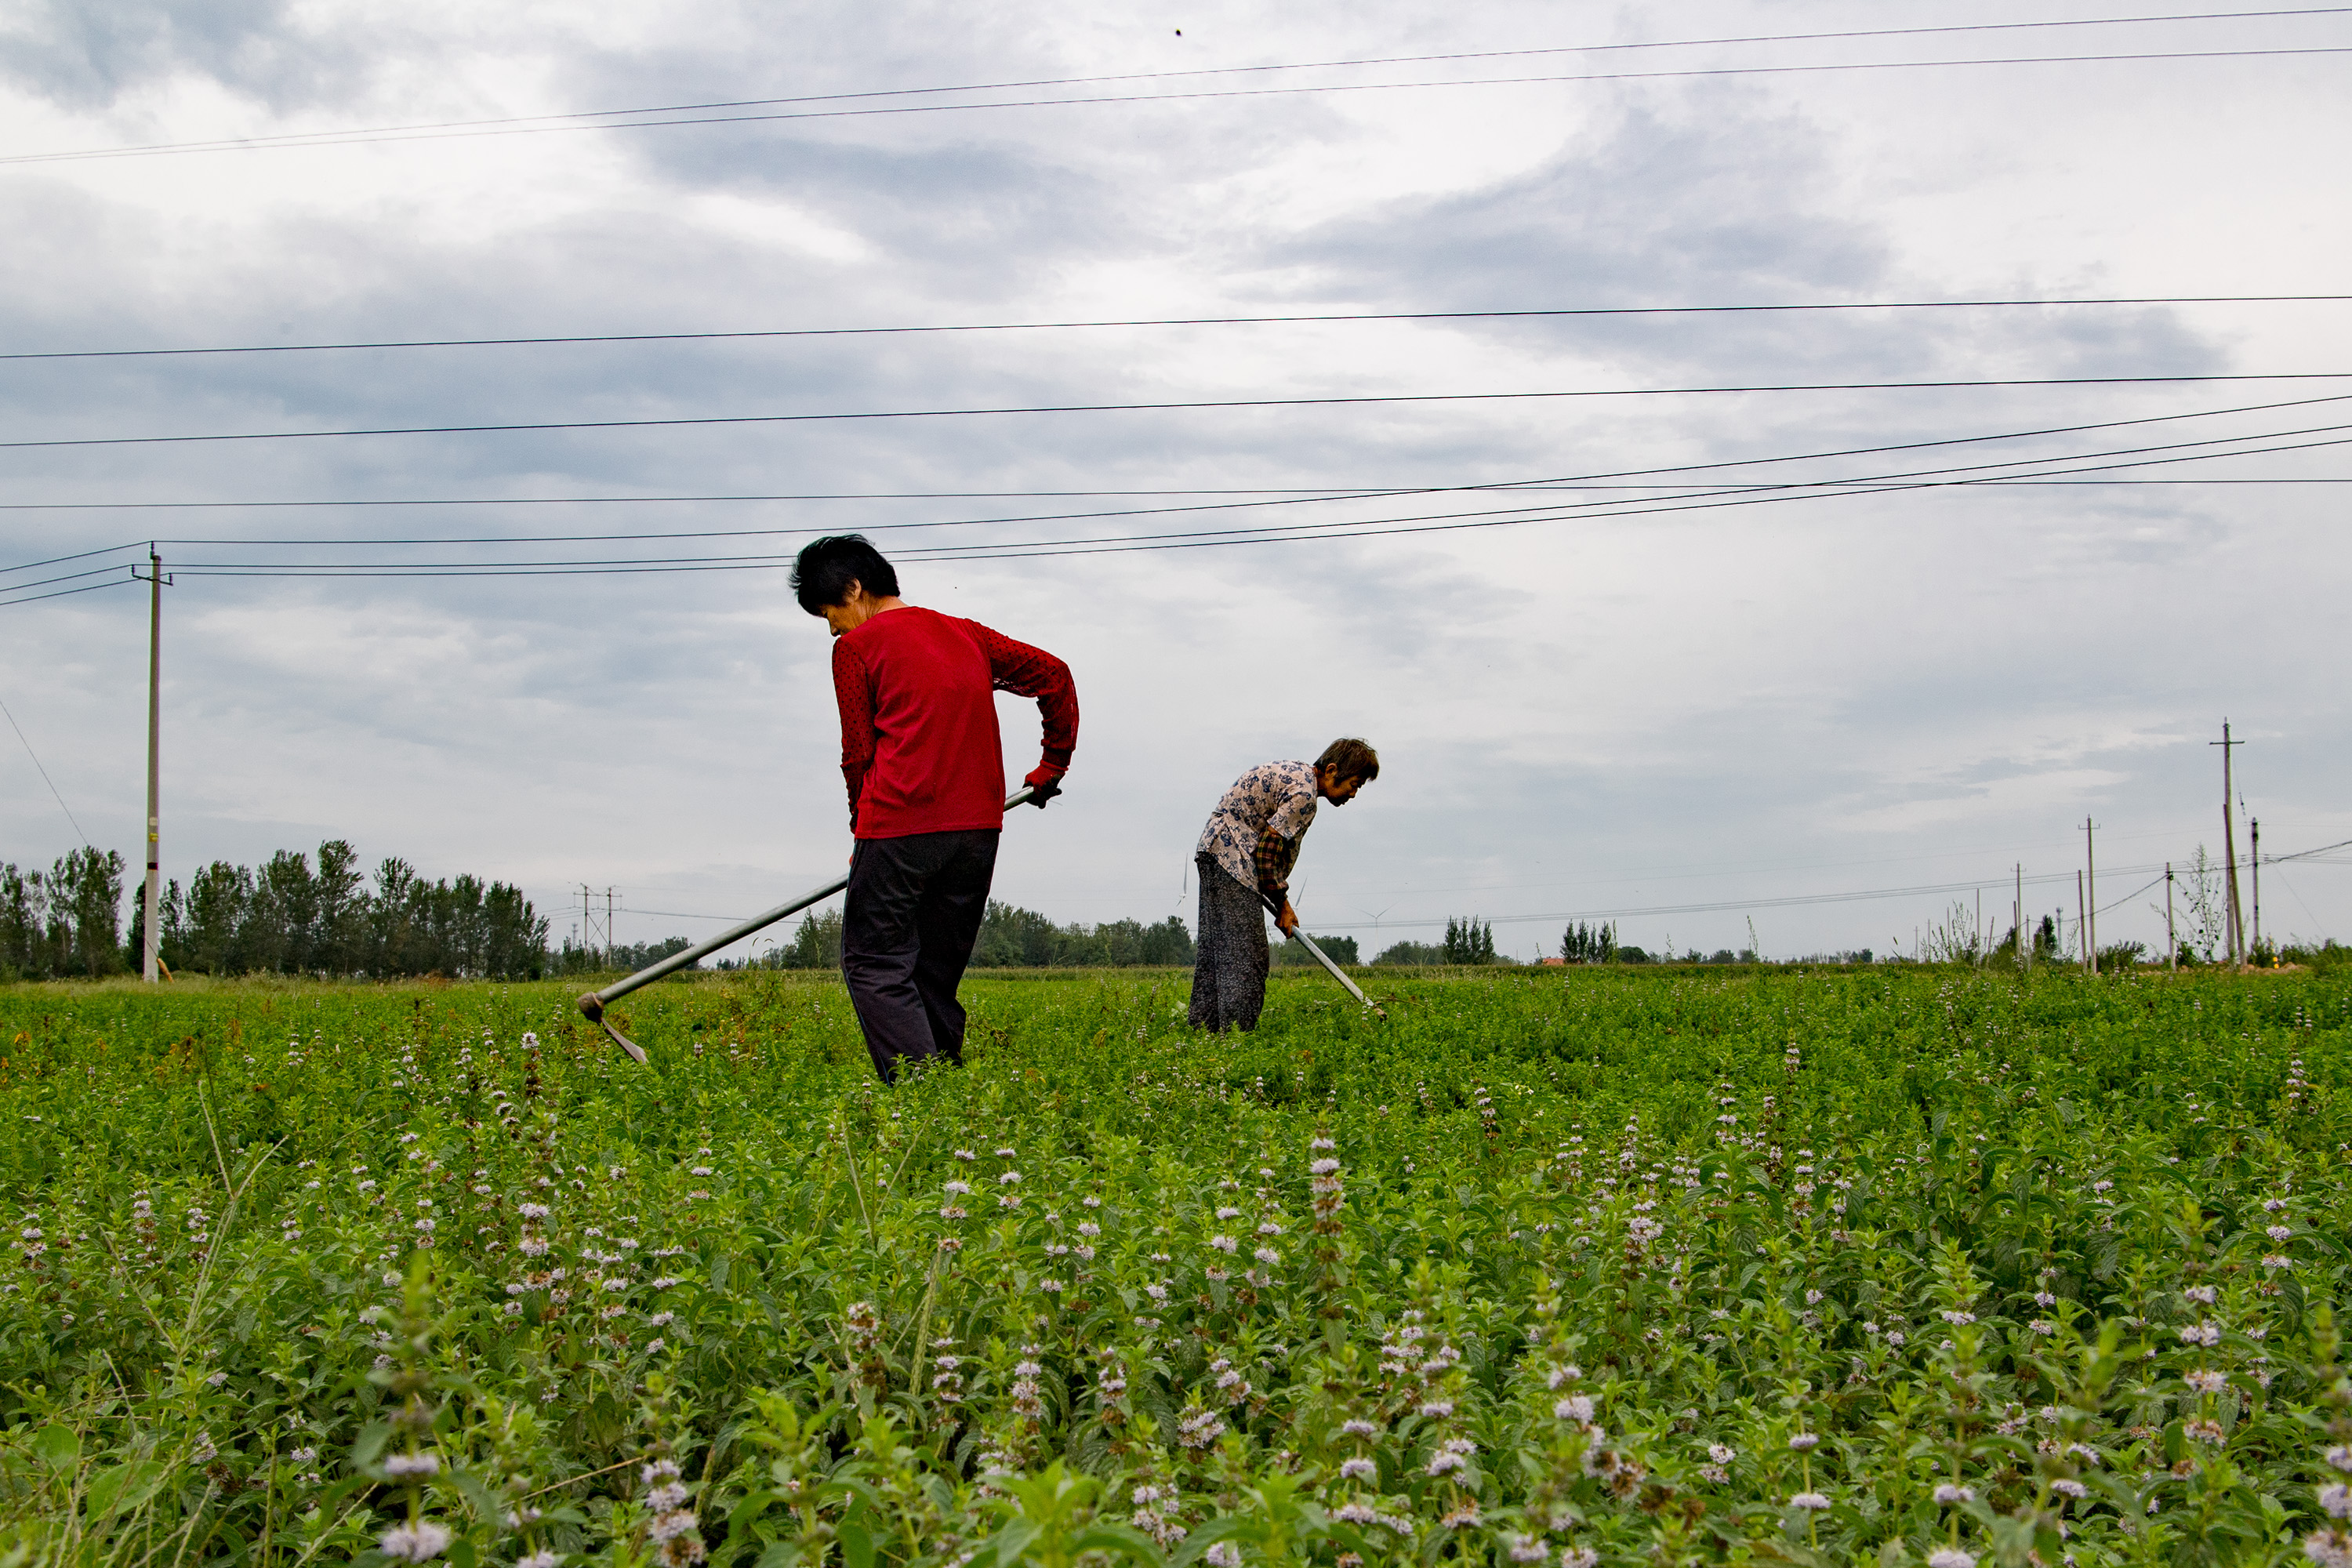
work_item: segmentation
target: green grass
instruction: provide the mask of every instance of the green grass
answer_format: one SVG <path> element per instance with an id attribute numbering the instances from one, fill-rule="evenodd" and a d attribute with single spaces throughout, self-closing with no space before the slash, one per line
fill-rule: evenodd
<path id="1" fill-rule="evenodd" d="M 1097 1561 L 1854 1562 L 2287 1563 L 2319 1536 L 2352 1433 L 2333 1319 L 2345 1296 L 2349 985 L 2333 975 L 2004 978 L 1916 968 L 1730 973 L 1666 969 L 1373 973 L 1389 1021 L 1365 1017 L 1319 973 L 1279 973 L 1256 1036 L 1205 1039 L 1184 1030 L 1181 973 L 1104 971 L 974 977 L 967 1068 L 881 1089 L 835 980 L 775 971 L 656 985 L 613 1009 L 654 1062 L 621 1058 L 551 984 L 22 986 L 0 990 L 0 1175 L 21 1215 L 0 1287 L 0 1555 L 14 1563 L 291 1565 L 427 1552 L 455 1564 L 679 1562 L 876 1564 Z"/>

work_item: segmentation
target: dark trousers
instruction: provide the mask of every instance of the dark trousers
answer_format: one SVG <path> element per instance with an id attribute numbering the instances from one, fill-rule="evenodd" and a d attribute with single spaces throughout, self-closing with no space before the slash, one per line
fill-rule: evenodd
<path id="1" fill-rule="evenodd" d="M 1265 907 L 1255 889 L 1239 884 L 1211 855 L 1197 856 L 1200 891 L 1196 961 L 1188 1019 L 1192 1026 L 1218 1032 L 1233 1026 L 1245 1032 L 1255 1030 L 1263 1006 L 1270 959 Z"/>
<path id="2" fill-rule="evenodd" d="M 843 973 L 877 1072 L 886 1083 L 896 1082 L 902 1064 L 920 1064 L 939 1058 L 960 1065 L 966 1016 L 955 994 L 985 913 L 1000 834 L 994 830 L 967 830 L 856 842 L 843 922 Z"/>

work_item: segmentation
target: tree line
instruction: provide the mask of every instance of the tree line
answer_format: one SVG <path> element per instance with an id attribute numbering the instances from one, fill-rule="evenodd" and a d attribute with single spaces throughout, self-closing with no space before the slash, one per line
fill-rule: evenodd
<path id="1" fill-rule="evenodd" d="M 383 978 L 437 973 L 453 978 L 535 978 L 549 969 L 548 924 L 517 887 L 468 875 L 427 880 L 403 858 L 387 857 L 367 878 L 351 844 L 336 838 L 320 845 L 315 863 L 301 851 L 279 851 L 257 868 L 217 860 L 192 876 L 185 889 L 173 879 L 159 896 L 160 956 L 169 971 L 219 975 L 274 973 Z M 37 979 L 105 975 L 140 969 L 145 943 L 144 908 L 134 909 L 126 938 L 121 922 L 125 864 L 120 853 L 84 848 L 59 859 L 47 874 L 0 864 L 0 977 Z"/>
<path id="2" fill-rule="evenodd" d="M 1081 922 L 1057 924 L 1042 913 L 992 900 L 987 906 L 971 963 L 986 968 L 1059 967 L 1182 966 L 1194 963 L 1196 944 L 1184 921 L 1174 916 L 1150 925 L 1130 919 L 1091 925 Z M 722 961 L 722 967 L 753 966 L 789 969 L 837 969 L 840 963 L 842 913 L 836 909 L 807 914 L 787 941 L 744 961 Z"/>

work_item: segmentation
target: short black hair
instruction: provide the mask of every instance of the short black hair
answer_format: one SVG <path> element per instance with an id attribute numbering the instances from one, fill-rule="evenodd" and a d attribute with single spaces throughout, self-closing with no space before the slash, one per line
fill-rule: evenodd
<path id="1" fill-rule="evenodd" d="M 1377 752 L 1368 742 L 1359 738 L 1340 738 L 1327 747 L 1318 761 L 1317 768 L 1336 767 L 1342 781 L 1350 778 L 1369 782 L 1379 777 L 1380 765 Z"/>
<path id="2" fill-rule="evenodd" d="M 898 595 L 899 586 L 895 570 L 878 550 L 861 534 L 817 537 L 798 552 L 790 581 L 800 606 L 813 616 L 845 602 L 854 583 L 871 596 L 887 597 Z"/>

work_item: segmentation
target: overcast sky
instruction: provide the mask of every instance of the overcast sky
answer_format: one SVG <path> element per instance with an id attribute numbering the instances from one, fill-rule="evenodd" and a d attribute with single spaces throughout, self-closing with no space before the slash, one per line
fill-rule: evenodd
<path id="1" fill-rule="evenodd" d="M 1762 908 L 1622 914 L 1622 940 L 1656 949 L 1906 950 L 1965 892 L 1791 904 L 1816 895 L 1977 883 L 2004 930 L 2018 863 L 2032 910 L 2073 910 L 2086 816 L 2099 824 L 2101 940 L 2162 938 L 2146 868 L 2221 847 L 2220 724 L 2235 724 L 2242 792 L 2271 852 L 2352 839 L 2339 607 L 2352 578 L 2338 484 L 2349 462 L 2352 303 L 2278 302 L 1171 326 L 0 362 L 0 441 L 1252 400 L 1237 406 L 0 448 L 0 566 L 166 538 L 163 848 L 168 876 L 346 837 L 362 854 L 520 882 L 566 935 L 581 883 L 619 890 L 624 941 L 709 931 L 835 873 L 847 847 L 824 628 L 793 605 L 781 569 L 444 577 L 198 575 L 195 568 L 782 557 L 816 532 L 866 527 L 897 556 L 908 597 L 1055 650 L 1076 671 L 1085 720 L 1066 798 L 1008 823 L 997 892 L 1066 921 L 1183 914 L 1200 819 L 1239 770 L 1361 733 L 1382 752 L 1381 779 L 1312 831 L 1297 880 L 1308 922 L 1378 947 L 1476 914 L 1520 957 L 1553 948 L 1569 914 L 1755 901 Z M 2347 63 L 2352 45 L 2352 15 L 1788 41 L 1789 34 L 2046 18 L 2021 4 L 928 5 L 125 4 L 0 13 L 0 349 L 11 353 L 1211 317 L 2345 292 Z M 0 858 L 42 866 L 81 841 L 31 754 L 92 842 L 140 858 L 146 656 L 145 591 L 70 580 L 0 608 L 0 693 L 31 748 L 0 735 Z M 2323 858 L 2264 870 L 2265 931 L 2352 936 L 2352 877 Z M 1139 551 L 1077 542 L 1444 514 L 1509 525 Z M 2292 374 L 2306 379 L 1462 399 L 1467 394 Z M 346 132 L 786 98 L 622 130 L 548 121 L 353 141 Z M 62 160 L 47 154 L 316 132 L 323 145 Z M 2001 466 L 2068 482 L 1780 489 Z M 2239 57 L 1797 71 L 1774 68 L 2219 50 Z M 1034 706 L 1000 698 L 1012 773 L 1034 762 Z M 696 538 L 402 545 L 370 542 L 682 532 Z M 1135 80 L 890 97 L 822 98 L 1113 75 Z M 0 575 L 16 585 L 126 563 L 144 550 Z M 1533 49 L 1559 52 L 1280 71 L 1235 68 Z M 1465 490 L 1543 480 L 1640 488 Z"/>

